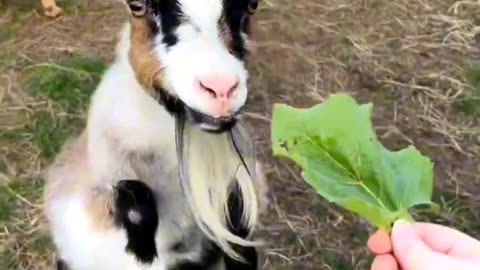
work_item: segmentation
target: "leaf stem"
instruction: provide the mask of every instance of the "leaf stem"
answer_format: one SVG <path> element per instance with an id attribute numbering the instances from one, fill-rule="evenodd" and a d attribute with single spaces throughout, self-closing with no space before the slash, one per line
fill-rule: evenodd
<path id="1" fill-rule="evenodd" d="M 398 217 L 408 222 L 415 222 L 415 221 L 411 214 L 407 211 L 404 212 Z"/>

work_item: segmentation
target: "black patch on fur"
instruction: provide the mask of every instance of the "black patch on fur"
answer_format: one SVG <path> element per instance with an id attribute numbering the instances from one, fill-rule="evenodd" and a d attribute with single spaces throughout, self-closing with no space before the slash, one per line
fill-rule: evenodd
<path id="1" fill-rule="evenodd" d="M 180 6 L 177 0 L 147 0 L 148 5 L 154 17 L 160 19 L 160 25 L 163 36 L 162 42 L 168 47 L 174 46 L 178 41 L 178 37 L 174 34 L 175 29 L 181 24 L 183 14 L 180 8 Z"/>
<path id="2" fill-rule="evenodd" d="M 244 239 L 248 238 L 250 234 L 250 231 L 248 227 L 242 223 L 243 209 L 243 205 L 242 194 L 237 184 L 236 183 L 229 197 L 229 201 L 228 201 L 230 221 L 229 226 L 229 230 L 234 234 Z M 233 248 L 246 262 L 236 260 L 227 256 L 224 257 L 225 263 L 225 270 L 256 270 L 258 266 L 258 255 L 255 247 L 246 247 L 235 245 L 234 244 Z"/>
<path id="3" fill-rule="evenodd" d="M 115 187 L 115 214 L 114 216 L 116 225 L 126 229 L 128 240 L 126 251 L 134 254 L 139 261 L 145 264 L 151 264 L 157 255 L 157 251 L 155 241 L 155 236 L 158 225 L 158 214 L 156 206 L 156 200 L 153 191 L 143 182 L 136 180 L 120 180 Z M 129 211 L 134 211 L 139 214 L 140 218 L 138 222 L 130 220 Z"/>
<path id="4" fill-rule="evenodd" d="M 173 115 L 177 117 L 184 117 L 188 122 L 199 125 L 204 123 L 212 128 L 204 129 L 207 132 L 216 133 L 220 133 L 228 131 L 237 123 L 237 116 L 241 110 L 240 108 L 237 114 L 229 117 L 225 117 L 215 118 L 191 108 L 182 101 L 177 97 L 172 95 L 166 90 L 160 87 L 156 87 L 156 93 L 158 102 L 163 105 L 168 112 Z"/>
<path id="5" fill-rule="evenodd" d="M 227 24 L 229 28 L 232 40 L 232 44 L 231 45 L 233 53 L 236 57 L 242 60 L 246 57 L 247 52 L 246 45 L 244 41 L 241 36 L 241 32 L 248 34 L 247 32 L 249 21 L 249 10 L 250 0 L 223 0 L 223 15 Z"/>
<path id="6" fill-rule="evenodd" d="M 213 266 L 219 263 L 220 260 L 224 254 L 222 250 L 216 245 L 211 241 L 206 241 L 203 245 L 202 253 L 200 259 L 197 261 L 189 261 L 181 262 L 170 268 L 169 270 L 204 270 L 209 269 Z"/>
<path id="7" fill-rule="evenodd" d="M 70 270 L 70 269 L 64 260 L 60 259 L 56 259 L 56 269 L 59 270 Z"/>
<path id="8" fill-rule="evenodd" d="M 180 99 L 173 95 L 168 92 L 168 91 L 161 87 L 155 86 L 156 98 L 159 103 L 165 107 L 165 108 L 169 113 L 174 115 L 181 114 L 185 111 L 185 107 L 186 105 Z"/>
<path id="9" fill-rule="evenodd" d="M 244 262 L 231 258 L 227 255 L 212 241 L 206 241 L 203 247 L 201 258 L 197 261 L 190 261 L 182 262 L 170 268 L 169 270 L 203 270 L 210 269 L 218 263 L 222 257 L 224 260 L 226 270 L 257 270 L 258 266 L 258 255 L 256 249 L 253 247 L 246 247 L 235 245 L 232 248 L 246 261 Z M 229 213 L 230 219 L 229 226 L 229 230 L 236 235 L 244 239 L 248 238 L 250 234 L 250 231 L 241 221 L 243 213 L 243 205 L 241 193 L 237 185 L 236 185 L 229 197 Z"/>

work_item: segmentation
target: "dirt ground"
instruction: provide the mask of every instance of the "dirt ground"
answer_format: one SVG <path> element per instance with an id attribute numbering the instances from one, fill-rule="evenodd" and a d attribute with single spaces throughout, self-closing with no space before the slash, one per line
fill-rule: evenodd
<path id="1" fill-rule="evenodd" d="M 439 214 L 423 208 L 414 210 L 415 218 L 454 226 L 476 237 L 480 237 L 480 3 L 474 0 L 455 1 L 451 0 L 261 0 L 255 38 L 257 53 L 250 63 L 250 103 L 246 116 L 267 171 L 271 202 L 259 232 L 266 241 L 264 269 L 283 270 L 304 269 L 335 270 L 368 269 L 372 259 L 365 246 L 368 235 L 374 230 L 366 222 L 320 198 L 299 176 L 298 168 L 290 162 L 272 157 L 269 136 L 271 110 L 273 103 L 287 103 L 294 106 L 307 107 L 320 102 L 331 93 L 348 92 L 362 102 L 374 102 L 374 124 L 380 139 L 389 149 L 399 149 L 412 144 L 434 161 L 436 173 L 434 199 L 441 207 Z M 119 1 L 83 0 L 58 0 L 65 11 L 61 17 L 54 19 L 44 17 L 36 0 L 8 0 L 0 10 L 0 269 L 52 270 L 52 250 L 41 216 L 42 170 L 66 139 L 81 127 L 88 98 L 112 56 L 115 36 L 126 17 Z"/>

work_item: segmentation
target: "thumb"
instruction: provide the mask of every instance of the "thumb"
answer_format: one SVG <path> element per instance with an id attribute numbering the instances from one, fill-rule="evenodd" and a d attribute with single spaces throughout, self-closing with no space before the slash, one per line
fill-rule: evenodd
<path id="1" fill-rule="evenodd" d="M 396 258 L 402 267 L 402 269 L 413 270 L 420 269 L 418 260 L 424 260 L 424 258 L 430 256 L 431 250 L 422 240 L 415 230 L 414 225 L 402 220 L 398 220 L 394 225 L 392 231 L 392 240 L 393 250 Z"/>
<path id="2" fill-rule="evenodd" d="M 472 265 L 472 263 L 467 261 L 453 258 L 433 250 L 425 243 L 415 229 L 414 225 L 403 220 L 399 220 L 394 225 L 391 235 L 394 254 L 402 269 L 407 270 L 415 270 L 434 269 L 438 270 L 465 269 L 475 269 Z M 440 234 L 439 237 L 443 237 Z"/>

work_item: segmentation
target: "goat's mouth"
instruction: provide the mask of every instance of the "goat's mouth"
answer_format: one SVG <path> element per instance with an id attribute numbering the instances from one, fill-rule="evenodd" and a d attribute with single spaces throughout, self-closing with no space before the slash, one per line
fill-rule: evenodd
<path id="1" fill-rule="evenodd" d="M 207 132 L 216 133 L 222 133 L 231 130 L 235 125 L 238 121 L 240 114 L 241 110 L 237 111 L 236 113 L 229 116 L 213 117 L 207 114 L 198 111 L 187 106 L 186 105 L 187 110 L 186 111 L 186 115 L 187 119 L 198 125 L 203 130 Z"/>
<path id="2" fill-rule="evenodd" d="M 161 105 L 163 105 L 168 112 L 177 117 L 184 117 L 189 122 L 200 127 L 204 131 L 212 133 L 222 133 L 231 130 L 236 124 L 241 116 L 242 108 L 239 109 L 235 112 L 228 116 L 214 117 L 193 108 L 189 106 L 179 98 L 171 94 L 163 88 L 157 87 L 156 90 L 156 98 Z"/>

